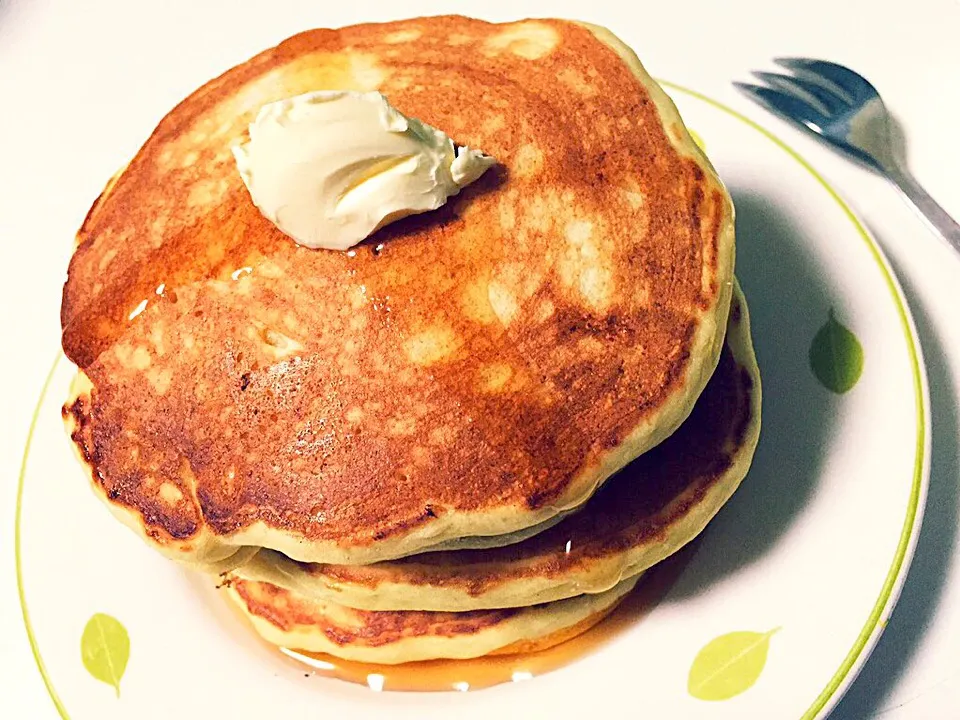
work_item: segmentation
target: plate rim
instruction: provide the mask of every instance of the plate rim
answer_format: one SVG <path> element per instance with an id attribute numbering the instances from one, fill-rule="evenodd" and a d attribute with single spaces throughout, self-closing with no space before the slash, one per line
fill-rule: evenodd
<path id="1" fill-rule="evenodd" d="M 897 545 L 879 594 L 853 645 L 826 685 L 798 720 L 815 720 L 829 715 L 857 677 L 876 645 L 899 598 L 915 553 L 927 498 L 931 458 L 931 417 L 928 380 L 919 335 L 903 289 L 886 255 L 876 240 L 839 192 L 804 157 L 772 131 L 726 104 L 698 91 L 662 78 L 656 78 L 662 87 L 698 100 L 747 125 L 778 147 L 807 172 L 839 207 L 858 233 L 877 265 L 894 302 L 906 344 L 911 368 L 917 436 L 914 448 L 914 468 L 906 512 Z M 31 417 L 18 474 L 14 526 L 15 568 L 19 603 L 29 646 L 43 683 L 58 714 L 64 720 L 70 720 L 70 716 L 49 676 L 35 636 L 26 601 L 23 579 L 21 551 L 22 504 L 24 485 L 33 439 L 42 407 L 63 354 L 59 351 L 43 383 Z"/>
<path id="2" fill-rule="evenodd" d="M 931 455 L 931 417 L 928 380 L 921 344 L 913 316 L 901 285 L 883 249 L 845 199 L 819 171 L 796 150 L 767 128 L 731 107 L 691 88 L 658 77 L 658 82 L 663 86 L 699 100 L 744 123 L 761 134 L 798 163 L 833 199 L 856 229 L 877 265 L 895 303 L 910 361 L 913 384 L 917 436 L 914 448 L 914 468 L 907 508 L 898 543 L 879 594 L 855 642 L 827 684 L 799 720 L 814 720 L 829 715 L 857 677 L 874 649 L 898 600 L 913 560 L 925 509 L 929 482 Z"/>

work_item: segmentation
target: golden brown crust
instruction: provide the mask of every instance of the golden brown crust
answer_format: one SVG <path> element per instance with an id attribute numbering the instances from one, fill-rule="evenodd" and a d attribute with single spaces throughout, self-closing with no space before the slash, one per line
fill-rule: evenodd
<path id="1" fill-rule="evenodd" d="M 698 531 L 728 498 L 748 468 L 756 444 L 759 427 L 759 383 L 741 298 L 734 298 L 727 337 L 736 347 L 725 346 L 716 370 L 688 418 L 672 436 L 628 465 L 577 511 L 554 526 L 516 544 L 497 548 L 428 553 L 366 566 L 285 562 L 280 576 L 301 573 L 340 595 L 342 604 L 374 602 L 380 607 L 401 607 L 408 600 L 430 609 L 445 596 L 452 605 L 459 593 L 463 603 L 486 607 L 492 594 L 503 600 L 511 595 L 505 589 L 534 581 L 541 590 L 559 584 L 569 589 L 543 599 L 552 599 L 595 589 L 588 579 L 597 572 L 609 583 L 615 582 L 625 570 L 638 571 L 626 557 L 647 551 L 650 564 L 677 550 L 675 543 L 693 539 L 676 531 L 691 516 L 706 515 L 691 527 Z"/>
<path id="2" fill-rule="evenodd" d="M 606 593 L 520 608 L 463 612 L 369 611 L 350 609 L 328 602 L 311 600 L 269 583 L 232 578 L 224 586 L 225 593 L 234 601 L 264 639 L 278 646 L 308 652 L 321 652 L 351 660 L 389 664 L 441 658 L 471 658 L 485 655 L 536 651 L 564 641 L 589 629 L 617 606 L 637 583 L 637 578 L 628 579 Z"/>
<path id="3" fill-rule="evenodd" d="M 581 509 L 554 526 L 518 544 L 482 550 L 432 552 L 365 566 L 297 563 L 307 573 L 328 578 L 330 585 L 356 584 L 373 587 L 387 579 L 414 585 L 460 585 L 468 595 L 480 596 L 492 585 L 533 577 L 542 578 L 574 574 L 578 566 L 666 537 L 664 533 L 692 508 L 713 485 L 723 479 L 733 454 L 743 446 L 742 435 L 751 417 L 748 373 L 743 373 L 726 349 L 715 373 L 687 421 L 668 439 L 632 462 L 602 488 Z"/>
<path id="4" fill-rule="evenodd" d="M 450 637 L 466 635 L 497 624 L 517 614 L 521 609 L 509 609 L 465 612 L 461 613 L 406 611 L 391 612 L 350 610 L 351 624 L 334 621 L 315 604 L 298 597 L 293 593 L 272 584 L 233 579 L 230 586 L 243 601 L 248 613 L 268 621 L 283 631 L 290 631 L 299 626 L 311 626 L 324 634 L 329 641 L 341 646 L 359 646 L 376 647 L 396 642 L 407 637 L 435 636 Z"/>
<path id="5" fill-rule="evenodd" d="M 369 610 L 439 610 L 458 611 L 526 605 L 603 591 L 617 581 L 657 564 L 697 536 L 738 487 L 751 465 L 761 426 L 761 382 L 750 335 L 748 310 L 738 289 L 732 302 L 725 347 L 717 368 L 688 419 L 671 437 L 627 466 L 581 508 L 552 527 L 507 547 L 439 553 L 434 552 L 365 566 L 297 563 L 275 552 L 261 550 L 234 570 L 241 577 L 280 584 L 302 595 Z"/>
<path id="6" fill-rule="evenodd" d="M 612 471 L 631 458 L 615 455 L 626 443 L 634 455 L 648 446 L 672 399 L 696 393 L 713 360 L 703 357 L 701 328 L 715 335 L 732 260 L 729 199 L 715 178 L 671 143 L 647 91 L 616 54 L 584 27 L 556 20 L 501 27 L 456 16 L 304 32 L 216 78 L 175 108 L 93 207 L 82 227 L 62 299 L 63 348 L 94 386 L 93 395 L 73 407 L 100 490 L 110 501 L 143 515 L 143 531 L 157 542 L 265 544 L 302 559 L 368 562 L 389 555 L 389 543 L 409 553 L 453 536 L 516 531 L 581 501 Z M 257 212 L 243 186 L 229 151 L 262 104 L 291 94 L 346 85 L 360 89 L 380 88 L 399 109 L 447 131 L 456 141 L 488 151 L 502 163 L 438 212 L 394 223 L 349 254 L 299 248 Z M 677 424 L 686 411 L 670 407 L 669 420 Z"/>

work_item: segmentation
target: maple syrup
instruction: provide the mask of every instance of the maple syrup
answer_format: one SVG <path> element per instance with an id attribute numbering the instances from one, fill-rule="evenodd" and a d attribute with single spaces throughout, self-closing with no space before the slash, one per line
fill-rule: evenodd
<path id="1" fill-rule="evenodd" d="M 596 651 L 652 611 L 674 584 L 692 554 L 692 544 L 647 571 L 634 588 L 606 617 L 585 632 L 557 645 L 533 652 L 509 655 L 492 655 L 466 660 L 433 660 L 390 665 L 382 665 L 344 660 L 330 655 L 280 648 L 281 653 L 316 675 L 334 678 L 368 686 L 373 691 L 471 691 L 506 683 L 523 681 L 564 667 Z"/>

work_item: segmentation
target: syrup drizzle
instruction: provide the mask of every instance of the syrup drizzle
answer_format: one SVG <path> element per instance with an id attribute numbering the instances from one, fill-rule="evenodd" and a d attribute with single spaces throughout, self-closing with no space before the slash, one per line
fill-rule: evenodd
<path id="1" fill-rule="evenodd" d="M 649 614 L 659 603 L 677 580 L 692 555 L 692 543 L 685 548 L 646 572 L 635 587 L 608 616 L 585 632 L 571 639 L 540 651 L 511 655 L 493 655 L 467 660 L 434 660 L 391 665 L 382 665 L 344 660 L 330 655 L 280 648 L 280 652 L 301 668 L 308 667 L 313 675 L 338 679 L 367 686 L 374 691 L 414 691 L 423 692 L 446 691 L 473 691 L 511 682 L 520 682 L 559 669 L 595 652 Z"/>

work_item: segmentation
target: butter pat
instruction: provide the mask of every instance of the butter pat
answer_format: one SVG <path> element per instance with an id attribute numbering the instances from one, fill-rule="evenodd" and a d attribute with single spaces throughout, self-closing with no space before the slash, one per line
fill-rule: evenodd
<path id="1" fill-rule="evenodd" d="M 435 210 L 464 187 L 479 178 L 496 160 L 466 146 L 457 148 L 446 133 L 399 112 L 379 92 L 316 91 L 264 105 L 249 128 L 249 141 L 232 148 L 238 169 L 252 199 L 263 215 L 298 243 L 309 248 L 348 249 L 388 223 L 408 215 Z"/>

